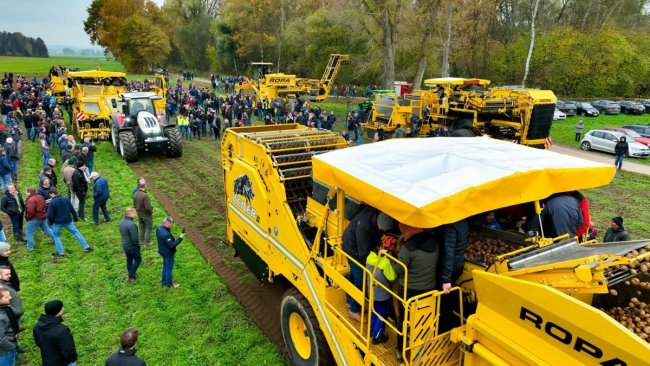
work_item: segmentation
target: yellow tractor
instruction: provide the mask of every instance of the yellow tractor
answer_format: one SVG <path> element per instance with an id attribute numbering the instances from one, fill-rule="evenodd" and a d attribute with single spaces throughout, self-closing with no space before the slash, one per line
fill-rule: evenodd
<path id="1" fill-rule="evenodd" d="M 349 63 L 349 55 L 336 54 L 332 54 L 320 80 L 314 79 L 298 78 L 294 75 L 281 73 L 267 73 L 267 71 L 273 64 L 268 63 L 252 63 L 259 68 L 259 76 L 258 80 L 247 80 L 237 85 L 237 90 L 247 90 L 254 91 L 260 100 L 266 99 L 270 101 L 279 98 L 285 99 L 287 98 L 304 97 L 308 100 L 317 101 L 324 101 L 329 95 L 341 65 Z"/>
<path id="2" fill-rule="evenodd" d="M 450 136 L 468 136 L 487 135 L 496 138 L 530 146 L 542 148 L 550 146 L 549 135 L 557 99 L 552 91 L 520 88 L 489 88 L 490 81 L 482 79 L 443 78 L 425 80 L 424 84 L 430 88 L 426 90 L 416 90 L 402 97 L 393 93 L 377 95 L 365 127 L 368 137 L 372 138 L 379 127 L 383 128 L 386 137 L 391 137 L 399 124 L 413 136 L 433 136 L 439 127 Z"/>
<path id="3" fill-rule="evenodd" d="M 398 336 L 402 339 L 400 357 L 406 365 L 646 365 L 650 357 L 650 345 L 591 304 L 592 295 L 608 292 L 610 268 L 642 259 L 649 254 L 628 258 L 622 254 L 647 245 L 649 241 L 584 245 L 565 238 L 532 237 L 485 267 L 468 262 L 460 282 L 448 294 L 435 290 L 413 297 L 375 281 L 375 270 L 369 270 L 342 249 L 342 236 L 347 225 L 363 207 L 370 206 L 407 225 L 431 230 L 494 209 L 533 202 L 538 214 L 542 209 L 539 201 L 555 193 L 608 185 L 615 173 L 614 167 L 493 139 L 477 138 L 395 139 L 352 147 L 335 133 L 291 124 L 285 125 L 229 128 L 221 144 L 226 204 L 226 237 L 237 253 L 259 279 L 267 283 L 283 277 L 293 286 L 284 296 L 279 314 L 283 335 L 291 361 L 297 365 L 400 365 L 395 352 Z M 389 293 L 393 303 L 404 307 L 404 323 L 383 317 L 389 342 L 376 344 L 371 341 L 369 318 L 373 314 L 380 316 L 372 301 L 379 286 Z M 456 304 L 455 327 L 443 330 L 440 325 L 443 295 Z M 350 260 L 361 268 L 367 281 L 358 289 L 348 278 Z M 360 321 L 348 316 L 346 295 L 361 305 Z M 404 281 L 408 284 L 409 270 L 391 254 L 379 252 L 395 266 L 404 266 Z"/>

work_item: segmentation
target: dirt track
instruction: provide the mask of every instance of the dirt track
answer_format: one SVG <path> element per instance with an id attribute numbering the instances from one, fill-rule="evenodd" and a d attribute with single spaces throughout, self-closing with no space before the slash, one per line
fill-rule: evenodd
<path id="1" fill-rule="evenodd" d="M 137 164 L 131 164 L 132 169 L 140 176 L 147 178 L 149 189 L 164 208 L 182 227 L 186 228 L 189 237 L 205 259 L 209 262 L 213 269 L 223 280 L 230 290 L 244 307 L 266 336 L 276 343 L 279 348 L 286 356 L 286 352 L 280 326 L 280 305 L 282 295 L 287 288 L 287 284 L 281 283 L 266 286 L 258 283 L 244 280 L 237 270 L 229 267 L 225 262 L 239 259 L 232 259 L 220 254 L 215 245 L 210 243 L 209 239 L 201 230 L 202 226 L 183 217 L 181 210 L 174 202 L 176 202 L 166 192 L 155 184 L 156 177 L 149 175 Z M 210 201 L 208 197 L 212 197 L 206 187 L 206 192 L 201 196 Z M 174 163 L 166 160 L 165 165 Z M 219 206 L 216 201 L 213 206 Z"/>

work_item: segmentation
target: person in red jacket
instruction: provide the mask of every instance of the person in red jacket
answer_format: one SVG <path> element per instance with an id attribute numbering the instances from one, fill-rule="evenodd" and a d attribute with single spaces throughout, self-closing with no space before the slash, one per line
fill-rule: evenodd
<path id="1" fill-rule="evenodd" d="M 34 234 L 39 227 L 40 229 L 54 241 L 53 233 L 46 220 L 47 212 L 47 205 L 44 198 L 36 192 L 34 188 L 29 187 L 25 189 L 27 198 L 25 202 L 25 218 L 27 222 L 26 230 L 27 242 L 27 250 L 32 252 L 34 245 Z"/>

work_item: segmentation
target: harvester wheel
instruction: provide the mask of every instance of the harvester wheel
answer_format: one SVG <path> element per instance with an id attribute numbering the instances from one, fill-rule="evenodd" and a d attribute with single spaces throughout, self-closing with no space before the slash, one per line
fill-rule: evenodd
<path id="1" fill-rule="evenodd" d="M 125 161 L 129 163 L 134 162 L 138 159 L 138 149 L 136 139 L 134 133 L 131 131 L 123 131 L 119 133 L 119 150 L 122 157 Z"/>
<path id="2" fill-rule="evenodd" d="M 281 306 L 281 325 L 284 341 L 293 364 L 299 366 L 322 366 L 334 364 L 330 350 L 326 340 L 318 324 L 318 321 L 310 304 L 302 294 L 296 289 L 292 288 L 285 292 Z"/>
<path id="3" fill-rule="evenodd" d="M 166 136 L 169 140 L 170 144 L 167 150 L 167 156 L 173 158 L 182 156 L 182 137 L 180 133 L 177 128 L 170 128 L 165 131 Z"/>
<path id="4" fill-rule="evenodd" d="M 457 130 L 452 131 L 449 135 L 451 137 L 474 137 L 477 135 L 471 130 L 466 128 L 462 128 Z"/>

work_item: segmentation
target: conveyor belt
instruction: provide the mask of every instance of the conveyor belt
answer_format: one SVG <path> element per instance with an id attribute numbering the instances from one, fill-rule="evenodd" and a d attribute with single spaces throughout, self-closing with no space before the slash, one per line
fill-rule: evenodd
<path id="1" fill-rule="evenodd" d="M 525 253 L 509 260 L 508 265 L 512 270 L 516 270 L 542 266 L 565 261 L 600 255 L 605 255 L 609 254 L 622 256 L 636 249 L 638 249 L 650 244 L 650 241 L 646 240 L 606 243 L 602 243 L 587 245 L 581 245 L 577 243 L 575 239 L 571 239 Z"/>

